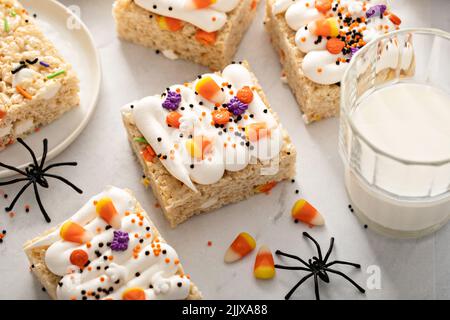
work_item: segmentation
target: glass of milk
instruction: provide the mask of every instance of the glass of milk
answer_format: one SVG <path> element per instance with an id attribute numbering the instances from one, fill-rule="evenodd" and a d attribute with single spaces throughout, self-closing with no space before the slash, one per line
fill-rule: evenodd
<path id="1" fill-rule="evenodd" d="M 446 224 L 450 217 L 450 33 L 433 29 L 403 29 L 376 39 L 358 51 L 353 57 L 341 83 L 340 151 L 345 167 L 345 185 L 356 215 L 371 228 L 383 234 L 401 238 L 413 238 L 429 234 Z"/>

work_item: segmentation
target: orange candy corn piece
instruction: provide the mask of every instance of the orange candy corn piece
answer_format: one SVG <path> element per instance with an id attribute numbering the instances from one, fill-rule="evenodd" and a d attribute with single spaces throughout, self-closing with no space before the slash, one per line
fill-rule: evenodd
<path id="1" fill-rule="evenodd" d="M 210 77 L 209 76 L 205 76 L 200 79 L 197 83 L 195 89 L 198 94 L 207 100 L 213 103 L 217 104 L 221 104 L 225 101 L 225 96 L 218 84 Z"/>
<path id="2" fill-rule="evenodd" d="M 146 295 L 143 289 L 139 288 L 129 288 L 125 290 L 122 295 L 122 300 L 146 300 Z"/>
<path id="3" fill-rule="evenodd" d="M 296 222 L 300 221 L 307 224 L 311 226 L 317 226 L 324 225 L 325 222 L 323 217 L 310 203 L 303 199 L 296 201 L 291 211 L 292 216 Z"/>
<path id="4" fill-rule="evenodd" d="M 175 32 L 180 30 L 184 28 L 184 23 L 180 20 L 174 18 L 163 16 L 158 16 L 157 19 L 158 24 L 160 28 L 161 29 Z"/>
<path id="5" fill-rule="evenodd" d="M 213 4 L 217 2 L 217 0 L 192 0 L 192 1 L 194 5 L 197 9 L 202 9 L 208 7 Z"/>
<path id="6" fill-rule="evenodd" d="M 103 198 L 96 202 L 96 211 L 99 217 L 101 217 L 104 221 L 110 225 L 115 229 L 119 229 L 121 226 L 121 220 L 120 216 L 115 207 L 111 198 Z"/>
<path id="7" fill-rule="evenodd" d="M 275 272 L 274 261 L 273 256 L 270 250 L 267 246 L 261 246 L 256 257 L 254 268 L 254 275 L 257 279 L 261 279 L 265 280 L 273 278 L 275 276 Z"/>
<path id="8" fill-rule="evenodd" d="M 231 263 L 237 261 L 241 259 L 250 253 L 256 247 L 256 243 L 253 237 L 249 234 L 245 232 L 241 232 L 232 243 L 226 252 L 224 258 L 224 263 Z"/>
<path id="9" fill-rule="evenodd" d="M 92 235 L 80 225 L 76 223 L 71 221 L 66 221 L 62 226 L 60 230 L 60 235 L 63 240 L 76 243 L 82 244 L 88 242 L 92 237 Z"/>
<path id="10" fill-rule="evenodd" d="M 277 183 L 276 181 L 272 181 L 267 183 L 256 187 L 255 190 L 256 192 L 261 193 L 265 193 L 269 194 L 272 189 L 277 185 Z"/>

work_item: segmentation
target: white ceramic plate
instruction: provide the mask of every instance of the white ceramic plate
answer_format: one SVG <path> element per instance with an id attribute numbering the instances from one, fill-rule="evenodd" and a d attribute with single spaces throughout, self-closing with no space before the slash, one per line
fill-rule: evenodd
<path id="1" fill-rule="evenodd" d="M 44 138 L 49 138 L 49 151 L 46 159 L 50 160 L 58 155 L 74 141 L 87 125 L 95 108 L 100 87 L 101 77 L 100 60 L 91 35 L 87 28 L 73 12 L 54 0 L 22 0 L 21 2 L 28 11 L 30 15 L 37 14 L 35 21 L 41 28 L 44 33 L 55 45 L 67 61 L 71 63 L 80 80 L 80 96 L 81 102 L 79 107 L 66 114 L 58 120 L 36 132 L 24 140 L 28 143 L 40 158 L 42 154 L 42 142 Z M 20 144 L 16 143 L 0 152 L 0 161 L 21 168 L 26 167 L 30 162 L 30 156 Z M 11 171 L 0 169 L 0 178 L 5 178 L 15 174 Z"/>

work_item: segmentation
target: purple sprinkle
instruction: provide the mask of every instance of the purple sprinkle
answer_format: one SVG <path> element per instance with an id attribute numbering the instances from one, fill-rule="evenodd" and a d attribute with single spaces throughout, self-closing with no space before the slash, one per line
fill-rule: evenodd
<path id="1" fill-rule="evenodd" d="M 235 97 L 231 99 L 231 100 L 227 105 L 228 110 L 232 113 L 237 116 L 242 115 L 248 108 L 248 104 L 246 104 L 242 102 L 236 97 Z"/>
<path id="2" fill-rule="evenodd" d="M 181 95 L 173 91 L 168 91 L 168 93 L 166 99 L 162 104 L 163 108 L 173 111 L 177 110 L 181 102 Z"/>
<path id="3" fill-rule="evenodd" d="M 360 47 L 351 47 L 351 56 L 355 55 L 360 49 Z"/>
<path id="4" fill-rule="evenodd" d="M 41 65 L 48 68 L 49 66 L 50 68 L 50 65 L 42 61 L 40 61 L 40 65 Z"/>
<path id="5" fill-rule="evenodd" d="M 128 247 L 129 237 L 128 233 L 120 231 L 114 231 L 114 237 L 110 247 L 112 251 L 123 251 L 127 250 Z"/>
<path id="6" fill-rule="evenodd" d="M 380 4 L 381 5 L 376 5 L 369 8 L 366 13 L 367 18 L 370 18 L 376 15 L 379 15 L 381 19 L 382 18 L 385 11 L 386 11 L 387 7 L 386 5 Z"/>

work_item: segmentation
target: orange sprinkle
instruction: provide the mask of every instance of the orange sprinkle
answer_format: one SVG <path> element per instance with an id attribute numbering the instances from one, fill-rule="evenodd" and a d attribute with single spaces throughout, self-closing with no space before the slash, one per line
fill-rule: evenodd
<path id="1" fill-rule="evenodd" d="M 108 259 L 109 261 L 113 261 L 114 257 L 113 256 L 109 256 Z"/>
<path id="2" fill-rule="evenodd" d="M 166 263 L 170 263 L 170 259 L 168 258 L 166 258 L 165 261 Z"/>
<path id="3" fill-rule="evenodd" d="M 100 277 L 100 281 L 103 282 L 105 281 L 105 278 L 104 277 Z"/>
<path id="4" fill-rule="evenodd" d="M 324 72 L 323 71 L 323 69 L 321 68 L 317 68 L 317 72 L 320 73 Z"/>
<path id="5" fill-rule="evenodd" d="M 177 265 L 181 262 L 177 259 L 175 259 L 174 262 L 175 265 Z"/>
<path id="6" fill-rule="evenodd" d="M 18 86 L 17 84 L 16 89 L 25 99 L 32 100 L 32 96 L 23 88 L 19 85 Z"/>
<path id="7" fill-rule="evenodd" d="M 130 221 L 133 223 L 137 222 L 136 221 L 134 218 Z"/>
<path id="8" fill-rule="evenodd" d="M 137 233 L 134 235 L 136 239 L 137 237 L 138 239 L 139 235 Z"/>
<path id="9" fill-rule="evenodd" d="M 87 242 L 86 245 L 87 248 L 91 248 L 92 246 L 93 245 L 89 242 Z"/>

